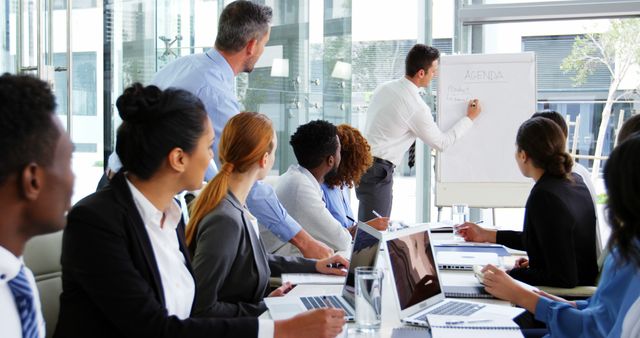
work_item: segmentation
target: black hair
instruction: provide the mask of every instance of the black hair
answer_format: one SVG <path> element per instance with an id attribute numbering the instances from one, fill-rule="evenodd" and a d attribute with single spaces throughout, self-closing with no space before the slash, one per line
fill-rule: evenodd
<path id="1" fill-rule="evenodd" d="M 408 53 L 405 60 L 405 75 L 411 77 L 415 76 L 420 69 L 424 69 L 426 72 L 431 66 L 434 60 L 438 60 L 440 56 L 440 52 L 436 48 L 422 44 L 415 44 Z"/>
<path id="2" fill-rule="evenodd" d="M 0 152 L 2 156 L 0 163 L 0 184 L 4 183 L 8 177 L 19 172 L 30 163 L 35 163 L 42 166 L 47 166 L 52 163 L 55 149 L 61 133 L 59 128 L 54 121 L 56 104 L 54 96 L 48 84 L 41 80 L 31 76 L 21 75 L 13 75 L 6 73 L 0 76 L 0 127 L 1 140 L 0 145 Z"/>
<path id="3" fill-rule="evenodd" d="M 519 150 L 524 150 L 532 160 L 535 167 L 544 169 L 546 173 L 559 177 L 565 177 L 569 180 L 573 165 L 573 160 L 570 155 L 566 151 L 566 138 L 562 132 L 560 126 L 551 120 L 543 117 L 534 117 L 524 122 L 520 127 L 517 134 L 516 141 Z"/>
<path id="4" fill-rule="evenodd" d="M 291 137 L 290 143 L 293 148 L 294 152 L 299 164 L 304 168 L 311 169 L 318 167 L 328 156 L 335 155 L 338 148 L 337 127 L 328 121 L 320 120 L 315 120 L 303 125 L 299 126 L 296 131 Z"/>
<path id="5" fill-rule="evenodd" d="M 199 138 L 204 132 L 207 115 L 204 106 L 199 98 L 184 90 L 172 88 L 163 91 L 154 85 L 143 87 L 140 83 L 136 83 L 126 89 L 116 102 L 119 113 L 123 121 L 117 132 L 116 151 L 123 165 L 123 169 L 132 173 L 142 179 L 148 179 L 156 172 L 170 151 L 178 146 L 189 154 L 196 146 Z"/>
<path id="6" fill-rule="evenodd" d="M 565 138 L 568 137 L 568 127 L 565 119 L 562 115 L 555 111 L 545 111 L 543 112 L 537 112 L 532 115 L 531 118 L 540 117 L 546 118 L 551 120 L 557 124 L 561 129 L 563 133 L 565 136 Z"/>
<path id="7" fill-rule="evenodd" d="M 225 7 L 220 16 L 218 26 L 218 31 L 215 43 L 216 48 L 223 51 L 237 52 L 243 49 L 251 39 L 259 40 L 267 33 L 272 17 L 272 10 L 270 7 L 248 1 L 234 1 Z"/>
<path id="8" fill-rule="evenodd" d="M 640 114 L 634 115 L 627 119 L 620 129 L 618 133 L 617 139 L 618 143 L 622 143 L 628 138 L 635 133 L 640 132 Z"/>
<path id="9" fill-rule="evenodd" d="M 631 262 L 640 268 L 640 248 L 638 244 L 640 236 L 640 134 L 635 134 L 614 149 L 608 159 L 604 168 L 604 180 L 608 195 L 607 200 L 607 216 L 612 230 L 608 244 L 610 248 L 617 247 L 624 261 Z"/>

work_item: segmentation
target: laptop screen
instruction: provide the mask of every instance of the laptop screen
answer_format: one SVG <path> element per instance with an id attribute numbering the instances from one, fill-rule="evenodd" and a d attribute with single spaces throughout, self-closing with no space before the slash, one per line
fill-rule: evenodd
<path id="1" fill-rule="evenodd" d="M 350 261 L 349 268 L 344 287 L 343 294 L 349 301 L 353 300 L 355 289 L 355 268 L 361 266 L 375 266 L 381 241 L 358 227 L 354 241 Z"/>
<path id="2" fill-rule="evenodd" d="M 442 292 L 438 277 L 438 273 L 430 243 L 429 232 L 426 230 L 387 241 L 388 252 L 390 259 L 390 264 L 393 271 L 394 279 L 401 310 L 422 302 Z"/>

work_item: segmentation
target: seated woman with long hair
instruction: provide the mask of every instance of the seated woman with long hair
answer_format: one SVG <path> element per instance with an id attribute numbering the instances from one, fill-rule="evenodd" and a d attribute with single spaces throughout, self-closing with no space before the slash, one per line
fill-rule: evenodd
<path id="1" fill-rule="evenodd" d="M 64 338 L 109 337 L 152 338 L 191 337 L 292 337 L 304 330 L 316 337 L 336 336 L 344 324 L 343 311 L 327 309 L 322 312 L 308 312 L 284 321 L 260 321 L 256 318 L 191 318 L 196 290 L 192 267 L 184 240 L 184 226 L 180 208 L 174 197 L 181 191 L 199 189 L 212 156 L 211 147 L 214 137 L 212 126 L 201 101 L 189 92 L 173 89 L 163 91 L 156 87 L 133 84 L 118 98 L 116 105 L 123 121 L 117 132 L 116 151 L 124 166 L 105 188 L 81 200 L 69 212 L 64 233 L 61 262 L 63 290 L 60 300 L 60 316 L 54 336 Z"/>
<path id="2" fill-rule="evenodd" d="M 343 269 L 328 267 L 338 263 L 346 267 L 349 263 L 342 257 L 337 255 L 323 260 L 314 260 L 297 257 L 286 257 L 267 254 L 260 241 L 257 221 L 246 208 L 246 199 L 251 188 L 257 180 L 264 179 L 274 165 L 277 140 L 271 121 L 264 114 L 245 112 L 232 117 L 225 126 L 220 140 L 219 151 L 222 166 L 219 173 L 211 180 L 195 200 L 186 234 L 189 249 L 192 254 L 198 292 L 195 303 L 195 315 L 231 317 L 244 316 L 258 316 L 267 309 L 263 301 L 269 285 L 269 277 L 284 272 L 316 272 L 345 275 Z M 285 285 L 272 293 L 271 296 L 281 296 L 290 289 L 290 285 Z"/>
<path id="3" fill-rule="evenodd" d="M 608 244 L 612 250 L 605 262 L 603 271 L 595 294 L 589 299 L 582 301 L 569 301 L 541 292 L 533 292 L 525 289 L 504 272 L 491 265 L 484 267 L 484 282 L 487 291 L 499 298 L 513 302 L 534 314 L 536 319 L 546 323 L 551 337 L 638 337 L 640 333 L 640 326 L 637 321 L 640 317 L 640 280 L 640 134 L 637 133 L 614 149 L 606 163 L 604 170 L 604 179 L 607 192 L 607 211 L 609 223 L 612 229 Z"/>
<path id="4" fill-rule="evenodd" d="M 541 285 L 570 288 L 579 285 L 594 285 L 598 271 L 596 253 L 596 216 L 590 193 L 580 176 L 572 173 L 573 162 L 571 156 L 566 151 L 566 139 L 559 126 L 548 118 L 536 117 L 524 122 L 519 128 L 516 138 L 516 160 L 519 168 L 524 176 L 532 178 L 535 182 L 525 205 L 525 218 L 522 232 L 516 231 L 499 231 L 482 228 L 472 223 L 466 223 L 460 227 L 460 232 L 466 241 L 499 243 L 515 249 L 527 251 L 528 259 L 520 259 L 508 273 L 514 278 L 532 285 Z"/>
<path id="5" fill-rule="evenodd" d="M 373 163 L 373 158 L 370 151 L 370 146 L 362 134 L 356 129 L 347 124 L 342 124 L 337 126 L 339 140 L 341 146 L 340 150 L 341 160 L 337 170 L 329 173 L 321 185 L 327 209 L 343 226 L 351 231 L 353 236 L 356 223 L 350 204 L 349 195 L 349 189 L 354 187 L 360 183 L 360 179 Z M 367 224 L 381 231 L 387 230 L 388 222 L 388 217 L 378 217 L 367 221 Z"/>

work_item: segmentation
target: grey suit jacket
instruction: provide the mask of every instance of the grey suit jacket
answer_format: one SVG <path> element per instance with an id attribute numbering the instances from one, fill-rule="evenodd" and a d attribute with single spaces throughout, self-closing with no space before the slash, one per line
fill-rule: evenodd
<path id="1" fill-rule="evenodd" d="M 315 261 L 297 257 L 285 257 L 267 254 L 251 224 L 249 213 L 230 191 L 219 205 L 214 209 L 199 223 L 196 237 L 189 248 L 193 257 L 192 261 L 197 290 L 193 315 L 208 317 L 214 316 L 221 317 L 257 316 L 266 310 L 263 299 L 266 295 L 270 275 L 279 275 L 283 272 L 316 272 Z"/>

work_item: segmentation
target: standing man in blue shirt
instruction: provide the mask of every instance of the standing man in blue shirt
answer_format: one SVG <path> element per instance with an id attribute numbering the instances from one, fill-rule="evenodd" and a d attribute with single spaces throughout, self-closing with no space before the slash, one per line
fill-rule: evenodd
<path id="1" fill-rule="evenodd" d="M 175 87 L 189 91 L 199 97 L 203 102 L 212 122 L 216 138 L 213 147 L 215 161 L 218 166 L 218 142 L 224 126 L 229 119 L 240 112 L 240 106 L 235 93 L 234 77 L 242 72 L 251 72 L 269 40 L 272 11 L 270 7 L 246 1 L 235 1 L 226 6 L 219 19 L 218 33 L 214 47 L 205 53 L 186 56 L 173 61 L 157 73 L 151 83 L 161 88 Z M 281 241 L 290 243 L 298 248 L 305 258 L 324 258 L 330 256 L 333 252 L 329 247 L 310 236 L 287 212 L 278 200 L 271 186 L 259 181 L 253 187 L 247 200 L 247 204 L 252 214 Z M 210 168 L 207 173 L 206 179 L 212 178 L 218 169 Z"/>
<path id="2" fill-rule="evenodd" d="M 41 80 L 28 76 L 17 76 L 7 74 L 0 76 L 0 153 L 4 154 L 0 166 L 0 260 L 0 329 L 4 338 L 45 338 L 45 329 L 38 292 L 33 274 L 24 264 L 21 258 L 27 241 L 34 236 L 53 232 L 63 229 L 65 222 L 65 213 L 69 209 L 73 188 L 74 176 L 71 169 L 72 143 L 55 114 L 55 100 L 48 85 Z"/>

